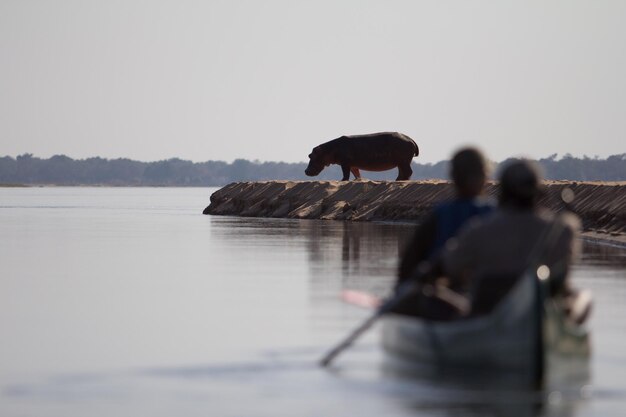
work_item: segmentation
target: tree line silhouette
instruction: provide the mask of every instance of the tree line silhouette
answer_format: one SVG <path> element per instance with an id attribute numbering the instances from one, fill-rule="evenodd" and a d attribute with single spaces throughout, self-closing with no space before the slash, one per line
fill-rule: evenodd
<path id="1" fill-rule="evenodd" d="M 24 154 L 14 158 L 7 156 L 0 158 L 0 184 L 51 185 L 97 185 L 120 186 L 222 186 L 228 183 L 238 181 L 283 180 L 338 180 L 342 177 L 340 167 L 333 165 L 326 169 L 318 176 L 313 178 L 304 176 L 305 163 L 263 162 L 238 159 L 230 163 L 219 161 L 194 162 L 175 158 L 154 162 L 142 162 L 124 158 L 114 159 L 106 159 L 98 157 L 83 159 L 73 159 L 64 155 L 56 155 L 46 159 L 35 157 L 31 154 Z M 556 154 L 536 161 L 542 166 L 547 179 L 582 181 L 626 181 L 626 153 L 602 159 L 585 157 L 578 158 L 568 154 L 558 159 Z M 441 161 L 433 164 L 429 163 L 423 164 L 412 162 L 413 174 L 412 179 L 448 179 L 448 161 Z M 381 172 L 365 172 L 364 178 L 375 180 L 394 180 L 397 174 L 396 170 Z"/>

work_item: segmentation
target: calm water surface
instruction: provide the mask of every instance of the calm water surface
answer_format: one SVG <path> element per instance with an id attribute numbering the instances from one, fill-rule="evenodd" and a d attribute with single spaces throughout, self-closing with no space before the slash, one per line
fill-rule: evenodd
<path id="1" fill-rule="evenodd" d="M 488 416 L 492 415 L 623 416 L 626 403 L 626 251 L 616 248 L 585 245 L 585 256 L 573 272 L 574 283 L 594 291 L 595 304 L 591 323 L 594 349 L 589 376 L 557 391 L 538 393 L 518 392 L 467 378 L 443 378 L 435 375 L 405 376 L 386 370 L 377 344 L 378 328 L 373 328 L 329 370 L 317 368 L 316 361 L 370 313 L 341 301 L 341 290 L 356 289 L 383 295 L 388 291 L 396 266 L 399 250 L 413 229 L 405 225 L 212 217 L 199 214 L 209 201 L 212 189 L 164 188 L 5 188 L 0 191 L 0 416 L 318 416 Z"/>

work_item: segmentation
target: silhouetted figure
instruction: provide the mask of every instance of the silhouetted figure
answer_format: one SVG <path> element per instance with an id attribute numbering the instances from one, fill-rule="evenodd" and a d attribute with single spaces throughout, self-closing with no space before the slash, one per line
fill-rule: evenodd
<path id="1" fill-rule="evenodd" d="M 574 214 L 555 215 L 538 209 L 537 202 L 541 192 L 540 175 L 537 165 L 525 160 L 516 160 L 505 167 L 500 177 L 499 209 L 491 215 L 470 223 L 462 230 L 454 241 L 450 241 L 440 259 L 443 271 L 454 287 L 464 289 L 473 296 L 473 314 L 488 313 L 529 266 L 531 256 L 535 251 L 533 263 L 548 266 L 550 274 L 550 291 L 552 295 L 570 293 L 567 278 L 570 264 L 579 252 L 580 241 L 576 238 L 581 224 Z"/>
<path id="2" fill-rule="evenodd" d="M 412 239 L 406 248 L 399 265 L 398 276 L 396 288 L 413 276 L 417 267 L 421 262 L 433 260 L 451 237 L 455 236 L 458 231 L 468 220 L 489 214 L 494 210 L 494 204 L 482 196 L 488 173 L 487 163 L 481 152 L 474 148 L 466 148 L 456 152 L 451 161 L 451 177 L 455 185 L 456 199 L 436 206 L 432 212 L 418 227 Z"/>
<path id="3" fill-rule="evenodd" d="M 315 147 L 309 155 L 310 161 L 304 173 L 308 176 L 316 176 L 326 167 L 333 163 L 341 166 L 343 176 L 341 181 L 348 181 L 352 172 L 356 180 L 361 178 L 360 170 L 371 171 L 383 171 L 398 167 L 398 175 L 396 180 L 409 180 L 412 174 L 411 164 L 413 157 L 419 155 L 419 149 L 416 143 L 409 137 L 403 134 L 395 132 L 386 132 L 362 135 L 343 136 Z"/>

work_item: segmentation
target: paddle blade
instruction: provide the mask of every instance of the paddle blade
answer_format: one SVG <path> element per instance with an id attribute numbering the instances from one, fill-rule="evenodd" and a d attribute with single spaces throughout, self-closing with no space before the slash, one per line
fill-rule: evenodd
<path id="1" fill-rule="evenodd" d="M 382 303 L 381 299 L 371 294 L 362 291 L 354 290 L 343 290 L 341 296 L 343 301 L 356 306 L 369 309 L 377 309 Z"/>

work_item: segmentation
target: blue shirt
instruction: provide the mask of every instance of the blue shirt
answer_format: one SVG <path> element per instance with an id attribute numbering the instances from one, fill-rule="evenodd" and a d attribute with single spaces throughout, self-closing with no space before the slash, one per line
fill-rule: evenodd
<path id="1" fill-rule="evenodd" d="M 435 240 L 430 252 L 431 257 L 439 252 L 450 238 L 456 235 L 461 227 L 470 219 L 474 217 L 482 217 L 492 212 L 495 208 L 494 204 L 489 200 L 482 198 L 476 198 L 470 199 L 464 198 L 460 198 L 452 201 L 440 204 L 435 207 L 434 212 L 436 220 L 436 229 Z"/>

